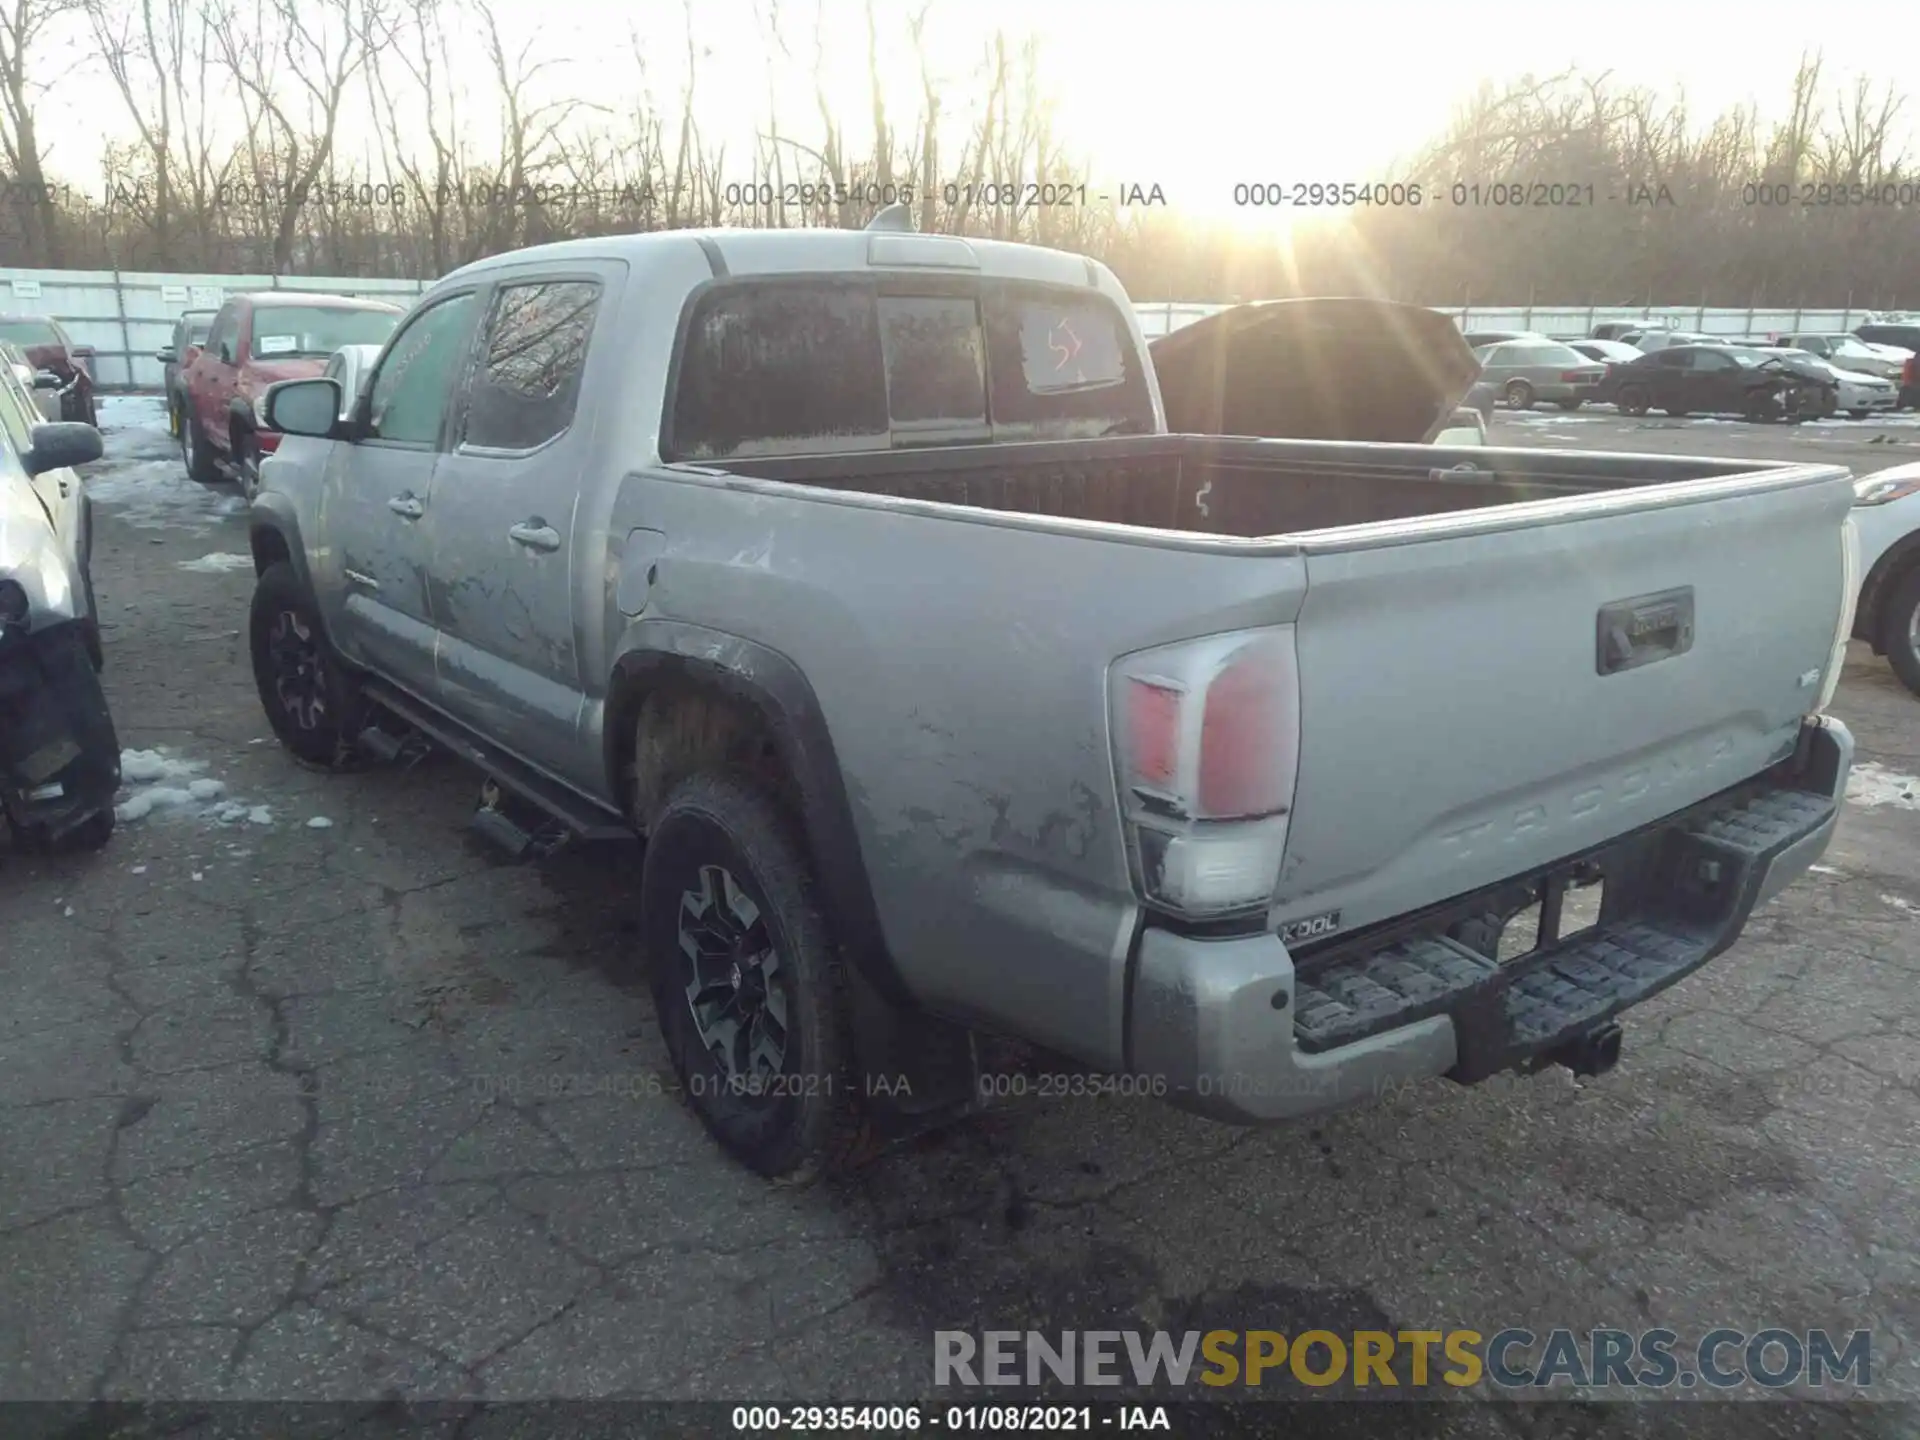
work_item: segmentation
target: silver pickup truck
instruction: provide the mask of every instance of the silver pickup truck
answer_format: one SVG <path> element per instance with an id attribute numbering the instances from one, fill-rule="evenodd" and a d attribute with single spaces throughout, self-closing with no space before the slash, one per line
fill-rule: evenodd
<path id="1" fill-rule="evenodd" d="M 874 1128 L 934 1122 L 1009 1088 L 982 1058 L 1012 1036 L 1113 1093 L 1149 1093 L 1230 1122 L 1271 1122 L 1369 1098 L 1391 1083 L 1614 1062 L 1620 1012 L 1702 966 L 1829 843 L 1853 745 L 1825 715 L 1848 628 L 1851 483 L 1840 467 L 1422 445 L 1448 427 L 1474 366 L 1402 345 L 1390 423 L 1363 442 L 1168 433 L 1161 381 L 1114 275 L 1071 253 L 887 230 L 644 234 L 569 242 L 488 258 L 440 280 L 394 334 L 346 415 L 333 380 L 286 381 L 265 396 L 267 424 L 327 443 L 300 465 L 268 466 L 253 511 L 252 655 L 264 709 L 288 748 L 327 765 L 424 738 L 472 760 L 513 804 L 585 836 L 643 834 L 638 941 L 671 1057 L 691 1104 L 728 1150 L 767 1175 L 829 1164 Z M 1238 372 L 1231 346 L 1196 346 L 1168 385 L 1228 429 L 1260 429 L 1207 390 L 1242 386 L 1297 435 L 1339 382 L 1308 350 L 1260 378 Z"/>

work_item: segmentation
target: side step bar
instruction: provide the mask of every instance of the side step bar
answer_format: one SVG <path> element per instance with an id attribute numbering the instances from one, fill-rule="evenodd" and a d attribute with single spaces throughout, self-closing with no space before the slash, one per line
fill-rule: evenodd
<path id="1" fill-rule="evenodd" d="M 633 840 L 634 832 L 617 813 L 585 798 L 447 718 L 436 713 L 377 677 L 366 677 L 362 683 L 367 699 L 497 781 L 499 785 L 558 821 L 581 840 Z"/>

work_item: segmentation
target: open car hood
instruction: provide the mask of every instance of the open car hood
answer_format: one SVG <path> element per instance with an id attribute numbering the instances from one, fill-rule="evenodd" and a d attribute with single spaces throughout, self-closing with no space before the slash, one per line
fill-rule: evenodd
<path id="1" fill-rule="evenodd" d="M 1317 298 L 1251 303 L 1225 310 L 1149 343 L 1171 432 L 1383 443 L 1425 443 L 1448 422 L 1479 377 L 1481 366 L 1450 317 L 1419 306 L 1362 298 Z"/>

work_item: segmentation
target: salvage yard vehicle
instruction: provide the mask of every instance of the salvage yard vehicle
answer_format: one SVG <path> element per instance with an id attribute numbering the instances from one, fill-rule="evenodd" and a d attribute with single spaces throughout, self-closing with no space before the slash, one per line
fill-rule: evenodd
<path id="1" fill-rule="evenodd" d="M 93 377 L 87 363 L 96 355 L 92 346 L 77 344 L 62 324 L 46 316 L 0 315 L 0 338 L 18 345 L 37 372 L 44 371 L 57 377 L 58 419 L 97 425 Z"/>
<path id="2" fill-rule="evenodd" d="M 1883 469 L 1857 479 L 1853 523 L 1859 535 L 1859 561 L 1863 576 L 1852 629 L 1853 637 L 1868 642 L 1876 654 L 1886 659 L 1903 685 L 1920 696 L 1920 461 Z"/>
<path id="3" fill-rule="evenodd" d="M 267 386 L 278 380 L 321 375 L 329 358 L 344 345 L 385 342 L 404 311 L 389 303 L 327 294 L 279 291 L 231 296 L 216 314 L 205 344 L 186 366 L 183 384 L 185 406 L 182 454 L 190 478 L 205 485 L 233 479 L 249 499 L 258 490 L 261 460 L 273 452 L 281 437 L 262 421 L 256 402 Z"/>
<path id="4" fill-rule="evenodd" d="M 163 365 L 163 393 L 167 404 L 169 432 L 175 439 L 183 439 L 187 402 L 183 381 L 185 372 L 205 344 L 218 310 L 187 310 L 179 316 L 168 344 L 155 352 L 154 358 Z"/>
<path id="5" fill-rule="evenodd" d="M 1554 1064 L 1597 1074 L 1619 1058 L 1619 1013 L 1703 966 L 1828 845 L 1853 752 L 1848 730 L 1827 715 L 1848 631 L 1851 480 L 1832 465 L 1168 433 L 1160 385 L 1122 287 L 1103 264 L 1060 251 L 901 230 L 887 213 L 867 231 L 677 231 L 577 240 L 489 257 L 437 281 L 388 343 L 348 420 L 333 380 L 276 383 L 262 399 L 268 425 L 330 443 L 324 466 L 290 468 L 249 510 L 257 582 L 248 635 L 261 704 L 284 746 L 321 766 L 390 755 L 420 736 L 479 766 L 494 834 L 526 827 L 492 793 L 581 837 L 641 835 L 637 947 L 686 1099 L 725 1149 L 762 1174 L 792 1176 L 846 1159 L 860 1140 L 965 1115 L 995 1089 L 979 1040 L 1006 1036 L 1094 1072 L 1090 1087 L 1156 1096 L 1225 1121 L 1266 1124 L 1379 1096 L 1383 1087 L 1444 1075 L 1465 1083 Z M 1399 407 L 1404 442 L 1446 427 L 1472 374 L 1469 366 Z M 1259 392 L 1279 376 L 1218 378 Z"/>
<path id="6" fill-rule="evenodd" d="M 121 770 L 117 735 L 99 678 L 103 655 L 90 571 L 92 522 L 83 484 L 72 468 L 102 456 L 101 433 L 82 422 L 42 422 L 30 398 L 10 372 L 0 377 L 0 807 L 18 844 L 92 849 L 105 843 L 112 833 Z"/>
<path id="7" fill-rule="evenodd" d="M 1668 346 L 1631 363 L 1610 367 L 1596 398 L 1614 403 L 1623 415 L 1638 416 L 1655 407 L 1676 418 L 1698 413 L 1731 413 L 1756 422 L 1773 420 L 1798 421 L 1833 413 L 1838 387 L 1820 361 L 1792 352 L 1765 353 L 1714 342 Z"/>
<path id="8" fill-rule="evenodd" d="M 1513 341 L 1474 349 L 1482 364 L 1481 381 L 1496 386 L 1508 407 L 1526 411 L 1543 400 L 1571 412 L 1595 397 L 1608 369 L 1561 342 L 1543 339 Z"/>
<path id="9" fill-rule="evenodd" d="M 58 421 L 61 417 L 63 384 L 54 372 L 36 369 L 21 349 L 11 342 L 0 341 L 0 361 L 4 361 L 29 398 L 31 408 L 41 419 Z"/>

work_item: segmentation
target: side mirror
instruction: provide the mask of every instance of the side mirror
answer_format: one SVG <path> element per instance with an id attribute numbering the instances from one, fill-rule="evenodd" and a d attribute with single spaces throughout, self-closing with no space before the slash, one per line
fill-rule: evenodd
<path id="1" fill-rule="evenodd" d="M 228 364 L 234 363 L 234 349 L 232 340 L 222 340 L 218 347 L 218 355 L 222 362 Z"/>
<path id="2" fill-rule="evenodd" d="M 77 358 L 93 358 L 96 353 L 95 347 L 88 345 L 76 345 L 71 348 L 71 354 Z"/>
<path id="3" fill-rule="evenodd" d="M 177 352 L 173 346 L 166 346 L 155 352 L 154 358 L 162 364 L 176 364 L 178 360 Z"/>
<path id="4" fill-rule="evenodd" d="M 19 458 L 29 476 L 36 476 L 54 469 L 77 466 L 100 459 L 104 453 L 101 433 L 91 425 L 78 422 L 51 422 L 35 426 L 31 433 L 31 447 Z"/>
<path id="5" fill-rule="evenodd" d="M 33 374 L 32 387 L 37 390 L 51 389 L 56 390 L 63 388 L 65 382 L 54 372 L 47 370 L 40 370 Z"/>
<path id="6" fill-rule="evenodd" d="M 337 381 L 326 378 L 281 381 L 269 386 L 264 393 L 260 406 L 261 420 L 267 428 L 287 434 L 321 438 L 335 438 L 341 425 L 342 391 Z"/>

